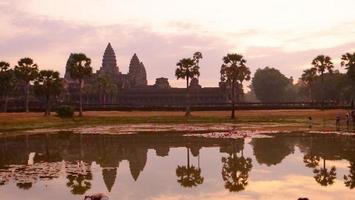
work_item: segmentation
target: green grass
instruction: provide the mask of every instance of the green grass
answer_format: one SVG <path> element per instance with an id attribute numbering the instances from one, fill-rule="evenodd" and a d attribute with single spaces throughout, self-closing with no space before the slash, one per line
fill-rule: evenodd
<path id="1" fill-rule="evenodd" d="M 271 110 L 267 111 L 241 111 L 237 112 L 237 118 L 233 120 L 229 118 L 229 112 L 217 111 L 195 112 L 194 111 L 193 116 L 186 118 L 182 112 L 96 112 L 86 112 L 84 117 L 78 117 L 67 119 L 62 119 L 55 116 L 45 117 L 40 113 L 0 113 L 0 132 L 19 132 L 25 130 L 55 128 L 62 128 L 60 129 L 88 126 L 112 125 L 129 124 L 145 124 L 149 123 L 160 124 L 209 124 L 232 123 L 245 126 L 263 124 L 269 124 L 278 125 L 284 127 L 290 126 L 295 127 L 295 126 L 304 127 L 308 126 L 309 122 L 307 118 L 309 116 L 313 116 L 313 127 L 328 127 L 333 128 L 335 123 L 335 117 L 337 113 L 343 113 L 346 111 L 340 110 L 323 111 L 313 110 L 301 110 L 297 111 L 291 110 Z"/>

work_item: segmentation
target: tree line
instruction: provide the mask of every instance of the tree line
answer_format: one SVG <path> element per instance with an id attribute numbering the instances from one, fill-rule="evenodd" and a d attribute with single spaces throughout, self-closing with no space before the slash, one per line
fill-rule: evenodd
<path id="1" fill-rule="evenodd" d="M 266 67 L 262 69 L 257 70 L 252 81 L 251 92 L 248 93 L 253 95 L 255 100 L 256 99 L 262 102 L 292 102 L 302 101 L 320 103 L 323 109 L 325 102 L 340 103 L 342 102 L 347 104 L 351 103 L 355 96 L 355 77 L 354 73 L 355 59 L 355 53 L 346 53 L 341 58 L 341 67 L 346 70 L 346 73 L 342 73 L 336 69 L 330 57 L 323 55 L 318 56 L 312 60 L 310 68 L 304 70 L 299 80 L 295 82 L 292 77 L 288 78 L 275 68 Z"/>
<path id="2" fill-rule="evenodd" d="M 301 78 L 295 84 L 292 77 L 288 78 L 275 68 L 270 67 L 266 67 L 262 69 L 257 69 L 251 82 L 249 95 L 255 95 L 256 99 L 264 103 L 271 102 L 303 101 L 307 100 L 321 102 L 323 109 L 325 100 L 329 101 L 352 101 L 355 94 L 355 52 L 342 55 L 341 60 L 341 65 L 346 70 L 346 74 L 339 73 L 339 70 L 334 70 L 334 65 L 330 56 L 320 55 L 313 59 L 311 63 L 312 67 L 303 71 Z M 245 95 L 244 88 L 245 81 L 251 80 L 251 73 L 249 67 L 247 67 L 247 61 L 241 54 L 233 53 L 223 57 L 220 71 L 221 79 L 220 86 L 228 88 L 231 94 L 230 96 L 232 110 L 231 114 L 231 118 L 235 119 L 235 102 L 242 99 Z M 201 52 L 196 52 L 192 58 L 183 58 L 177 64 L 176 75 L 177 79 L 186 79 L 187 105 L 186 116 L 190 116 L 189 99 L 189 79 L 200 76 L 199 69 L 199 61 L 202 57 Z M 200 55 L 196 58 L 195 54 Z"/>
<path id="3" fill-rule="evenodd" d="M 8 101 L 10 94 L 17 90 L 24 93 L 24 104 L 25 112 L 29 112 L 29 99 L 30 87 L 32 86 L 35 95 L 39 98 L 44 99 L 46 104 L 45 115 L 50 116 L 52 104 L 64 90 L 64 84 L 63 79 L 60 78 L 60 74 L 58 71 L 50 70 L 39 70 L 39 66 L 30 58 L 21 58 L 14 67 L 11 67 L 9 63 L 2 61 L 0 63 L 0 94 L 4 102 L 3 111 L 7 113 Z M 84 85 L 84 79 L 88 77 L 92 74 L 91 59 L 84 54 L 78 53 L 72 56 L 68 61 L 67 71 L 69 72 L 71 78 L 75 80 L 80 85 L 80 95 L 79 116 L 82 116 L 82 89 Z"/>
<path id="4" fill-rule="evenodd" d="M 227 54 L 223 57 L 220 69 L 220 86 L 227 89 L 230 93 L 231 110 L 231 118 L 235 118 L 235 109 L 236 101 L 241 100 L 246 96 L 250 96 L 255 95 L 256 99 L 262 102 L 273 102 L 305 100 L 321 102 L 323 107 L 325 101 L 346 100 L 348 101 L 353 99 L 355 94 L 355 52 L 342 55 L 341 60 L 341 66 L 346 70 L 346 74 L 341 73 L 335 69 L 332 59 L 328 56 L 320 55 L 313 59 L 311 63 L 312 67 L 303 71 L 301 78 L 295 84 L 292 77 L 288 78 L 275 68 L 267 67 L 257 70 L 251 80 L 251 72 L 243 55 L 236 53 Z M 17 66 L 11 67 L 9 63 L 2 61 L 0 63 L 0 94 L 4 103 L 2 111 L 6 112 L 9 97 L 15 90 L 19 90 L 23 92 L 24 108 L 27 113 L 29 110 L 29 97 L 30 87 L 33 87 L 34 94 L 39 98 L 43 99 L 46 104 L 46 108 L 45 115 L 50 115 L 52 105 L 64 89 L 64 83 L 60 76 L 59 72 L 52 70 L 40 70 L 37 64 L 30 58 L 23 58 L 18 61 Z M 85 80 L 93 74 L 93 70 L 91 66 L 91 59 L 82 53 L 74 53 L 70 57 L 67 63 L 67 71 L 72 79 L 79 85 L 79 116 L 83 116 L 83 95 L 92 89 L 85 86 Z M 191 116 L 190 101 L 190 94 L 189 85 L 191 79 L 200 77 L 200 61 L 203 57 L 201 52 L 195 52 L 191 58 L 182 58 L 176 65 L 175 76 L 179 79 L 186 79 L 186 116 Z M 106 94 L 118 90 L 106 76 L 102 75 L 98 79 L 97 91 L 101 91 L 104 103 Z M 245 83 L 250 80 L 251 81 L 250 90 L 246 95 L 244 91 Z"/>

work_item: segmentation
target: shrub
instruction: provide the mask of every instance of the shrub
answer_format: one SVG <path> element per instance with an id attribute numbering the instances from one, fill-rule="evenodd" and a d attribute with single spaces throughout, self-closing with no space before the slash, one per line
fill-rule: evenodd
<path id="1" fill-rule="evenodd" d="M 56 112 L 59 117 L 64 118 L 70 118 L 74 116 L 74 108 L 71 106 L 64 105 L 59 107 L 58 108 Z"/>

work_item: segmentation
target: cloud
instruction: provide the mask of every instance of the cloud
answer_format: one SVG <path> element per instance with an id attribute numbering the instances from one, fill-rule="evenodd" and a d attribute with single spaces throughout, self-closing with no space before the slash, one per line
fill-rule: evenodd
<path id="1" fill-rule="evenodd" d="M 210 12 L 215 18 L 208 17 L 204 18 L 189 8 L 181 12 L 192 18 L 186 21 L 184 17 L 177 17 L 175 12 L 171 14 L 175 17 L 160 21 L 160 19 L 134 20 L 135 17 L 142 19 L 152 11 L 144 11 L 143 5 L 137 1 L 112 4 L 113 9 L 119 5 L 119 10 L 107 10 L 107 15 L 100 9 L 112 5 L 106 0 L 98 4 L 96 0 L 91 0 L 85 4 L 84 14 L 80 14 L 78 18 L 74 17 L 75 13 L 72 8 L 64 9 L 64 2 L 52 1 L 44 2 L 39 0 L 33 1 L 16 0 L 9 2 L 0 0 L 0 25 L 4 31 L 0 31 L 0 58 L 9 62 L 14 65 L 20 57 L 31 56 L 43 68 L 49 68 L 58 70 L 63 74 L 66 61 L 71 52 L 83 52 L 93 59 L 93 66 L 96 70 L 101 66 L 102 55 L 107 43 L 111 42 L 116 53 L 120 69 L 123 73 L 127 72 L 131 56 L 136 52 L 147 69 L 149 83 L 153 84 L 155 79 L 159 77 L 168 77 L 174 86 L 184 86 L 184 81 L 176 80 L 174 73 L 178 60 L 184 57 L 190 57 L 196 51 L 201 51 L 204 57 L 201 63 L 201 84 L 205 86 L 217 86 L 219 81 L 219 72 L 223 56 L 232 52 L 242 53 L 248 61 L 249 66 L 254 72 L 258 67 L 272 66 L 277 68 L 288 76 L 298 77 L 316 55 L 321 54 L 328 54 L 334 58 L 339 58 L 341 54 L 350 51 L 355 51 L 355 34 L 354 18 L 342 20 L 343 14 L 335 14 L 341 16 L 335 21 L 331 21 L 328 26 L 321 25 L 317 27 L 306 29 L 297 29 L 301 24 L 282 29 L 265 28 L 265 24 L 260 26 L 252 19 L 246 18 L 256 14 L 261 21 L 260 16 L 267 15 L 264 11 L 260 13 L 248 14 L 243 18 L 233 17 L 229 14 L 223 15 L 217 11 L 222 11 L 220 5 L 206 4 L 201 5 L 205 12 Z M 121 19 L 107 23 L 99 23 L 91 18 L 102 16 L 106 21 L 112 14 L 112 19 Z M 168 12 L 173 12 L 170 8 L 165 10 L 166 2 L 160 6 L 162 17 Z M 279 24 L 272 16 L 265 16 L 265 23 Z M 278 1 L 271 1 L 271 4 L 280 5 Z M 217 23 L 225 17 L 225 23 Z M 90 16 L 86 21 L 81 18 Z M 173 6 L 180 7 L 180 2 Z M 138 10 L 131 11 L 134 6 Z M 57 11 L 52 11 L 57 5 Z M 243 26 L 249 23 L 253 25 Z M 198 6 L 195 1 L 194 6 Z"/>

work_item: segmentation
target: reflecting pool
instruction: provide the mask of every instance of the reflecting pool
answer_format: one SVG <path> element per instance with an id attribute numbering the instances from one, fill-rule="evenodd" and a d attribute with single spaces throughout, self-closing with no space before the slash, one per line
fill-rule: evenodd
<path id="1" fill-rule="evenodd" d="M 76 134 L 63 132 L 63 133 L 0 137 L 0 199 L 23 200 L 76 200 L 83 199 L 83 195 L 101 192 L 108 194 L 111 199 L 229 199 L 296 199 L 300 197 L 307 197 L 311 199 L 355 199 L 355 137 L 329 134 L 308 134 L 298 133 L 266 134 L 258 137 L 224 138 L 203 137 L 205 134 L 187 135 L 172 133 L 153 133 L 122 135 L 110 135 Z"/>

